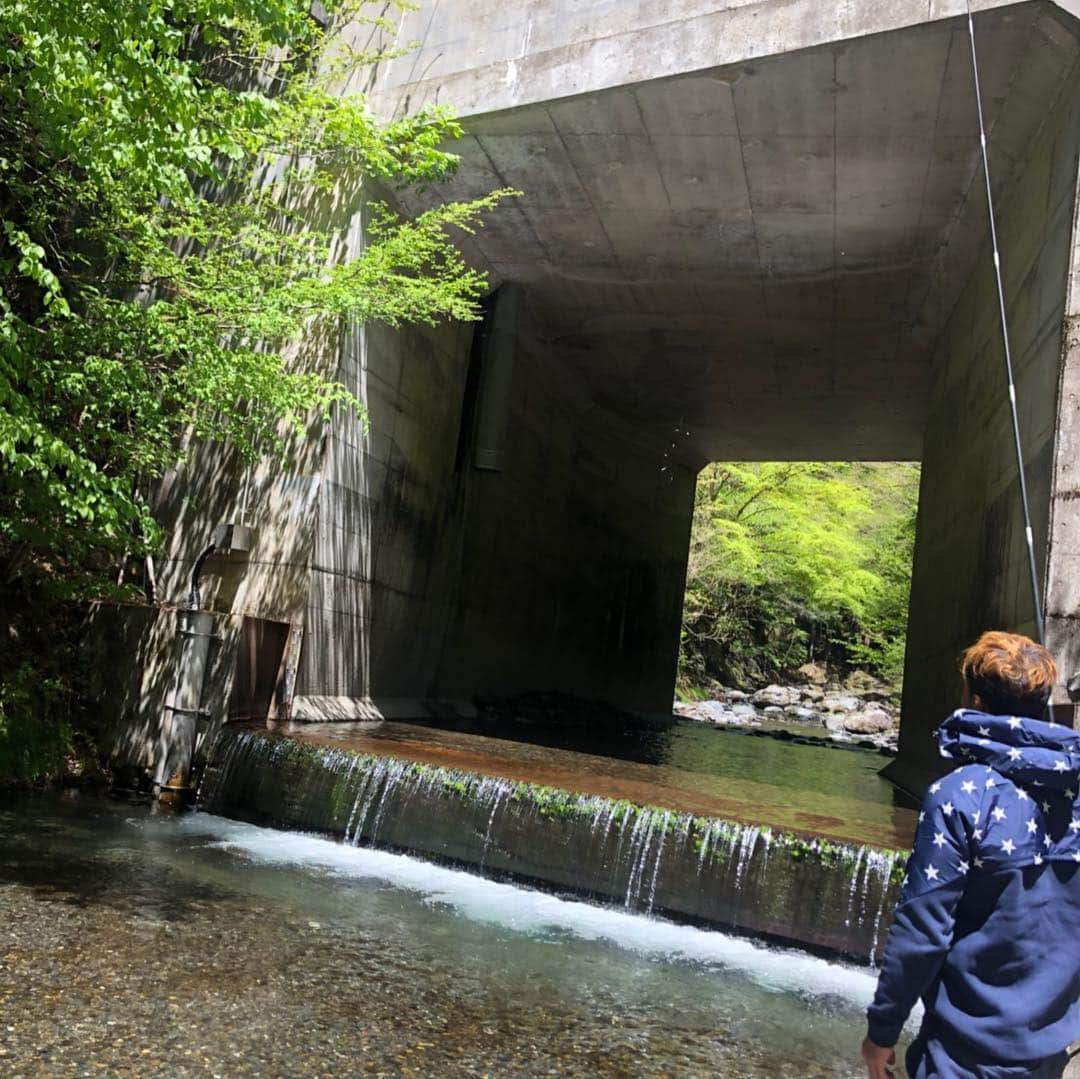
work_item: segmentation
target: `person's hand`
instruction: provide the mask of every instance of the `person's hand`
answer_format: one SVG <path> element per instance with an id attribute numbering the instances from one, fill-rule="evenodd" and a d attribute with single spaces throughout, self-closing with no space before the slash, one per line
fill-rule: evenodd
<path id="1" fill-rule="evenodd" d="M 869 1079 L 890 1079 L 894 1074 L 896 1056 L 894 1048 L 878 1046 L 867 1037 L 863 1041 L 861 1055 L 867 1067 Z"/>

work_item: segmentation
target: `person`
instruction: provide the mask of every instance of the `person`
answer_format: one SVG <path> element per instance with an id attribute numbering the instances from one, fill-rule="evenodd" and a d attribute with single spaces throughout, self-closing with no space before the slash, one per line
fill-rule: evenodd
<path id="1" fill-rule="evenodd" d="M 935 732 L 940 752 L 960 765 L 928 788 L 918 819 L 915 839 L 884 954 L 875 997 L 869 1008 L 863 1057 L 871 1079 L 892 1075 L 897 1041 L 916 1001 L 921 998 L 925 1009 L 920 1028 L 904 1059 L 911 1079 L 1004 1079 L 1015 1076 L 1058 1077 L 1066 1066 L 1067 1048 L 1080 1034 L 1080 736 L 1067 727 L 1041 719 L 1056 676 L 1055 662 L 1045 648 L 1021 635 L 989 630 L 962 654 L 963 704 Z"/>

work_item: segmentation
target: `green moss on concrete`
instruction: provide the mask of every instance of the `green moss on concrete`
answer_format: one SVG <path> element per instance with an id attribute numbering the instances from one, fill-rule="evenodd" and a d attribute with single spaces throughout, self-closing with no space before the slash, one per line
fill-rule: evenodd
<path id="1" fill-rule="evenodd" d="M 655 836 L 658 830 L 668 834 L 683 834 L 698 857 L 711 861 L 719 857 L 729 858 L 734 843 L 743 841 L 748 825 L 720 818 L 683 814 L 670 809 L 626 800 L 613 800 L 524 781 L 514 781 L 436 765 L 402 760 L 402 779 L 419 778 L 434 790 L 466 807 L 491 806 L 482 798 L 481 789 L 493 779 L 509 788 L 508 800 L 519 807 L 528 808 L 545 820 L 594 824 L 599 804 L 606 803 L 613 824 L 633 826 L 641 816 L 651 817 L 648 826 Z M 826 838 L 774 830 L 763 825 L 754 841 L 767 843 L 771 856 L 779 852 L 796 862 L 813 860 L 825 868 L 852 869 L 867 849 L 894 860 L 890 883 L 899 885 L 904 873 L 905 852 L 879 848 L 867 848 L 831 841 Z M 333 754 L 333 767 L 344 776 L 353 776 L 369 768 L 381 767 L 390 758 L 289 740 L 294 766 L 301 763 L 327 767 Z M 335 817 L 347 818 L 353 801 L 349 783 L 342 778 L 330 792 Z M 340 760 L 344 756 L 355 762 L 353 768 L 341 769 Z"/>

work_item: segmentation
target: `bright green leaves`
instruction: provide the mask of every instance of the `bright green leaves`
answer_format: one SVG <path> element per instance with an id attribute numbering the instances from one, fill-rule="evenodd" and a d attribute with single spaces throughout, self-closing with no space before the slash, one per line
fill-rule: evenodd
<path id="1" fill-rule="evenodd" d="M 805 661 L 814 647 L 816 656 L 870 666 L 889 678 L 899 678 L 906 624 L 919 470 L 912 465 L 797 462 L 711 464 L 702 471 L 698 480 L 684 610 L 682 667 L 685 681 L 710 675 L 737 681 L 773 677 Z"/>
<path id="2" fill-rule="evenodd" d="M 59 279 L 45 262 L 46 253 L 44 248 L 30 239 L 29 235 L 9 221 L 0 222 L 6 244 L 0 250 L 0 275 L 22 277 L 40 289 L 42 306 L 52 308 L 52 314 L 69 314 L 69 308 L 62 294 L 62 287 Z M 14 312 L 8 306 L 3 314 L 8 318 L 14 318 Z"/>
<path id="3" fill-rule="evenodd" d="M 333 355 L 306 344 L 338 332 L 343 319 L 402 322 L 474 318 L 485 280 L 462 261 L 448 234 L 476 229 L 506 191 L 472 203 L 451 203 L 407 222 L 380 208 L 364 244 L 342 242 L 373 178 L 389 188 L 444 179 L 457 163 L 445 145 L 461 132 L 444 109 L 379 126 L 359 95 L 338 96 L 356 61 L 374 58 L 327 34 L 309 15 L 309 0 L 54 0 L 35 4 L 8 0 L 0 8 L 0 577 L 38 573 L 56 587 L 113 573 L 119 555 L 149 549 L 158 538 L 143 498 L 152 481 L 177 462 L 182 435 L 227 440 L 245 457 L 280 452 L 334 407 L 360 408 L 334 377 Z M 380 33 L 393 27 L 352 2 L 325 4 L 336 23 L 363 23 Z"/>

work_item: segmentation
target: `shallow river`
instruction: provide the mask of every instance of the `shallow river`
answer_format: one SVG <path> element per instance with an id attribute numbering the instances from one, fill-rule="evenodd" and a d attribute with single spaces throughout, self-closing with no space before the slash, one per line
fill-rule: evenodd
<path id="1" fill-rule="evenodd" d="M 362 753 L 391 756 L 670 809 L 823 836 L 843 842 L 904 849 L 914 833 L 917 805 L 879 774 L 886 760 L 874 751 L 792 743 L 688 721 L 579 729 L 528 721 L 495 723 L 462 721 L 421 724 L 388 721 L 375 724 L 344 723 L 271 725 L 272 729 L 295 739 Z"/>
<path id="2" fill-rule="evenodd" d="M 863 1008 L 874 990 L 873 972 L 480 878 L 387 852 L 350 848 L 317 838 L 263 829 L 199 813 L 174 816 L 86 795 L 20 797 L 0 802 L 0 1074 L 349 1075 L 856 1076 Z"/>

